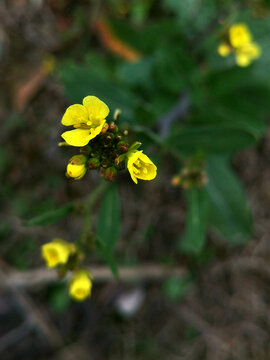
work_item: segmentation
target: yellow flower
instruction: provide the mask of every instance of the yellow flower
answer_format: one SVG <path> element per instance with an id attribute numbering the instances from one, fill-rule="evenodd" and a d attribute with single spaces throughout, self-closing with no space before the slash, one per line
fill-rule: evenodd
<path id="1" fill-rule="evenodd" d="M 246 24 L 242 23 L 238 23 L 231 26 L 229 30 L 229 39 L 232 46 L 236 48 L 240 47 L 251 42 L 252 40 L 252 36 Z"/>
<path id="2" fill-rule="evenodd" d="M 91 139 L 95 137 L 101 132 L 102 128 L 106 121 L 105 120 L 109 113 L 109 109 L 107 105 L 98 98 L 94 96 L 88 96 L 83 99 L 83 105 L 77 104 L 72 105 L 68 107 L 62 119 L 62 124 L 66 126 L 73 126 L 75 130 L 66 131 L 61 135 L 66 142 L 70 145 L 79 147 L 87 145 Z"/>
<path id="3" fill-rule="evenodd" d="M 76 180 L 81 179 L 85 174 L 87 170 L 86 165 L 87 158 L 83 155 L 74 155 L 69 161 L 68 165 L 67 166 L 67 174 L 68 176 L 73 178 Z"/>
<path id="4" fill-rule="evenodd" d="M 127 158 L 127 167 L 132 179 L 136 184 L 138 183 L 137 179 L 147 180 L 151 180 L 155 178 L 157 173 L 157 168 L 149 158 L 141 151 L 135 150 L 131 150 L 126 154 Z"/>
<path id="5" fill-rule="evenodd" d="M 71 254 L 75 252 L 75 246 L 60 239 L 53 239 L 53 241 L 45 244 L 41 247 L 42 256 L 46 262 L 49 268 L 54 267 L 60 264 L 64 264 L 67 263 L 68 259 Z"/>
<path id="6" fill-rule="evenodd" d="M 224 57 L 228 56 L 231 52 L 231 47 L 226 43 L 224 42 L 219 45 L 217 50 L 219 55 L 223 57 Z"/>
<path id="7" fill-rule="evenodd" d="M 259 57 L 261 53 L 261 50 L 258 44 L 257 44 L 253 42 L 244 45 L 236 50 L 236 62 L 238 66 L 245 67 L 249 65 L 250 65 L 251 62 Z"/>
<path id="8" fill-rule="evenodd" d="M 73 276 L 70 282 L 69 288 L 69 292 L 70 296 L 76 300 L 81 301 L 82 301 L 91 295 L 92 283 L 92 277 L 91 273 L 86 270 L 78 270 Z"/>

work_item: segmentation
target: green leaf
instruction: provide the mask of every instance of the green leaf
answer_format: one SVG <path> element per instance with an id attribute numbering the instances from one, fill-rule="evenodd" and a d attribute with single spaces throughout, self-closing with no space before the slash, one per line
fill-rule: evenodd
<path id="1" fill-rule="evenodd" d="M 201 150 L 212 153 L 230 153 L 254 145 L 256 142 L 256 138 L 248 132 L 242 129 L 227 126 L 223 127 L 214 124 L 211 126 L 190 126 L 180 129 L 181 128 L 176 128 L 171 132 L 166 141 L 167 145 L 174 150 L 186 153 L 193 153 L 197 150 Z"/>
<path id="2" fill-rule="evenodd" d="M 143 59 L 138 62 L 132 63 L 120 63 L 120 65 L 118 71 L 118 75 L 121 80 L 131 86 L 142 85 L 143 85 L 150 82 L 151 80 L 151 74 L 154 62 L 154 58 L 153 57 L 149 57 Z"/>
<path id="3" fill-rule="evenodd" d="M 114 82 L 113 79 L 108 78 L 104 78 L 101 76 L 96 74 L 94 70 L 91 66 L 79 66 L 69 63 L 65 63 L 59 68 L 58 72 L 65 89 L 65 91 L 72 103 L 81 103 L 84 97 L 88 95 L 94 95 L 98 97 L 108 105 L 112 112 L 118 108 L 122 110 L 121 117 L 126 120 L 133 121 L 133 110 L 138 104 L 138 100 L 134 94 L 130 92 L 128 88 L 122 86 Z"/>
<path id="4" fill-rule="evenodd" d="M 49 289 L 49 299 L 50 305 L 52 309 L 55 313 L 64 313 L 68 308 L 70 304 L 70 297 L 69 297 L 67 289 L 66 284 L 56 283 L 58 284 L 53 284 Z"/>
<path id="5" fill-rule="evenodd" d="M 105 193 L 102 200 L 99 211 L 96 231 L 96 235 L 108 249 L 114 251 L 117 243 L 120 237 L 120 220 L 121 222 L 120 213 L 120 202 L 117 187 L 115 184 L 112 184 Z"/>
<path id="6" fill-rule="evenodd" d="M 252 218 L 250 209 L 247 202 L 244 190 L 239 180 L 232 170 L 227 158 L 216 156 L 208 158 L 207 166 L 208 182 L 206 186 L 206 190 L 208 194 L 210 205 L 209 221 L 214 228 L 227 240 L 234 244 L 244 244 L 249 239 L 252 234 Z"/>
<path id="7" fill-rule="evenodd" d="M 74 209 L 74 204 L 68 204 L 61 207 L 45 212 L 42 214 L 32 218 L 32 219 L 28 220 L 25 225 L 28 226 L 42 226 L 52 224 L 62 219 L 71 213 Z"/>
<path id="8" fill-rule="evenodd" d="M 165 10 L 168 10 L 174 13 L 178 21 L 182 31 L 187 33 L 190 37 L 190 33 L 205 29 L 214 18 L 216 15 L 216 2 L 213 0 L 208 0 L 206 5 L 205 1 L 197 0 L 188 0 L 184 1 L 174 0 L 163 0 L 163 6 Z"/>
<path id="9" fill-rule="evenodd" d="M 205 244 L 207 227 L 208 223 L 208 200 L 207 195 L 205 189 L 191 188 L 187 190 L 187 211 L 186 226 L 184 236 L 180 240 L 180 248 L 183 252 L 193 254 L 198 254 L 203 248 Z"/>
<path id="10" fill-rule="evenodd" d="M 96 240 L 98 251 L 100 255 L 103 259 L 110 267 L 113 274 L 116 278 L 119 278 L 118 268 L 117 267 L 117 263 L 114 255 L 111 249 L 110 249 L 104 244 L 100 238 L 96 237 Z"/>
<path id="11" fill-rule="evenodd" d="M 120 227 L 121 223 L 120 212 L 120 202 L 116 184 L 112 184 L 105 193 L 99 209 L 97 225 L 96 232 L 96 239 L 98 247 L 99 252 L 102 257 L 109 265 L 111 269 L 113 274 L 118 278 L 117 264 L 114 256 L 114 252 L 117 242 L 120 237 Z"/>

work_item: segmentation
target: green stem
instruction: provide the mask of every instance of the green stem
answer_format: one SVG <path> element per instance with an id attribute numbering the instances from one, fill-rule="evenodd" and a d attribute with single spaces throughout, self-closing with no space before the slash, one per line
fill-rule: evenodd
<path id="1" fill-rule="evenodd" d="M 98 199 L 101 195 L 107 188 L 109 184 L 108 182 L 103 181 L 89 194 L 85 202 L 85 209 L 84 220 L 82 228 L 81 235 L 77 241 L 77 245 L 80 246 L 86 241 L 91 228 L 91 212 L 93 207 Z"/>

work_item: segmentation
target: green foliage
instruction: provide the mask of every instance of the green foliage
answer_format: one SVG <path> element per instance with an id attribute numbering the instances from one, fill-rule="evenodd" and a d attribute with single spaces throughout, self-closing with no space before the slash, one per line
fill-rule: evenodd
<path id="1" fill-rule="evenodd" d="M 34 217 L 26 222 L 26 226 L 43 226 L 55 223 L 56 222 L 61 220 L 70 214 L 74 209 L 74 204 L 68 204 L 61 207 L 47 211 L 35 217 Z"/>
<path id="2" fill-rule="evenodd" d="M 200 189 L 194 188 L 192 187 L 186 191 L 187 206 L 187 210 L 186 225 L 185 232 L 182 238 L 180 238 L 180 247 L 181 251 L 191 254 L 196 254 L 200 252 L 203 248 L 205 244 L 207 227 L 208 223 L 208 198 L 204 188 Z"/>
<path id="3" fill-rule="evenodd" d="M 113 255 L 118 241 L 120 237 L 120 233 L 121 229 L 120 224 L 121 224 L 120 203 L 118 191 L 117 186 L 113 183 L 107 190 L 104 195 L 99 209 L 97 225 L 96 231 L 96 235 L 99 251 L 102 257 L 106 259 L 110 266 L 115 276 L 117 276 L 117 272 L 116 263 Z"/>
<path id="4" fill-rule="evenodd" d="M 18 244 L 14 244 L 9 250 L 8 255 L 7 253 L 7 258 L 10 264 L 11 264 L 15 267 L 21 270 L 25 270 L 30 268 L 33 257 L 33 253 L 34 253 L 40 250 L 37 247 L 36 240 L 33 238 L 28 237 L 24 237 L 20 243 Z"/>
<path id="5" fill-rule="evenodd" d="M 133 119 L 133 115 L 132 111 L 138 103 L 138 101 L 127 88 L 111 81 L 110 82 L 102 76 L 96 74 L 94 64 L 89 65 L 84 67 L 69 63 L 67 63 L 60 66 L 59 73 L 60 78 L 65 87 L 67 95 L 72 103 L 80 103 L 87 93 L 101 98 L 111 109 L 121 109 L 123 114 L 123 118 L 130 121 Z"/>
<path id="6" fill-rule="evenodd" d="M 185 154 L 191 154 L 195 151 L 199 150 L 211 153 L 217 153 L 215 152 L 223 153 L 236 151 L 254 145 L 256 140 L 254 136 L 246 131 L 240 129 L 230 128 L 226 124 L 223 128 L 219 125 L 215 124 L 211 126 L 192 126 L 181 129 L 179 128 L 172 131 L 167 140 L 167 143 L 169 147 Z"/>
<path id="7" fill-rule="evenodd" d="M 106 247 L 114 251 L 120 236 L 120 203 L 118 191 L 117 186 L 114 184 L 112 184 L 105 193 L 102 200 L 99 211 L 98 216 L 98 220 L 97 224 L 96 235 L 103 243 Z"/>
<path id="8" fill-rule="evenodd" d="M 209 179 L 206 188 L 209 198 L 210 205 L 209 222 L 224 238 L 237 245 L 245 243 L 252 236 L 252 219 L 251 214 L 242 185 L 237 177 L 232 170 L 228 159 L 223 157 L 212 157 L 208 159 L 207 166 L 207 172 Z"/>
<path id="9" fill-rule="evenodd" d="M 135 0 L 128 5 L 128 16 L 119 17 L 114 15 L 119 1 L 113 1 L 110 9 L 112 13 L 108 20 L 112 35 L 124 45 L 132 48 L 142 55 L 137 62 L 127 62 L 107 46 L 104 52 L 94 46 L 81 59 L 81 63 L 73 61 L 66 61 L 58 67 L 58 73 L 70 102 L 80 103 L 85 95 L 94 94 L 106 102 L 113 111 L 119 107 L 122 111 L 120 123 L 126 125 L 132 136 L 136 134 L 143 143 L 143 147 L 155 145 L 156 151 L 167 154 L 174 165 L 180 169 L 187 158 L 194 159 L 199 152 L 205 160 L 205 170 L 208 180 L 202 188 L 190 187 L 186 192 L 186 225 L 183 233 L 179 238 L 179 245 L 181 252 L 196 258 L 198 263 L 206 261 L 213 256 L 214 252 L 209 257 L 205 245 L 208 231 L 212 229 L 232 244 L 244 244 L 252 234 L 252 217 L 243 188 L 230 163 L 235 153 L 251 146 L 256 146 L 266 131 L 269 114 L 270 82 L 266 75 L 269 67 L 270 53 L 267 34 L 270 30 L 269 16 L 266 11 L 263 19 L 255 15 L 256 11 L 252 4 L 245 1 L 189 0 L 185 2 L 174 0 L 163 0 L 159 2 Z M 112 187 L 105 194 L 100 207 L 96 230 L 97 244 L 100 252 L 116 273 L 116 263 L 113 255 L 120 233 L 120 218 L 119 201 L 116 188 Z M 223 58 L 218 55 L 217 48 L 222 38 L 230 25 L 237 22 L 245 22 L 250 28 L 254 38 L 262 47 L 262 56 L 246 68 L 237 67 L 233 55 Z M 165 139 L 159 129 L 169 121 L 168 134 Z M 188 104 L 185 110 L 179 111 L 179 105 L 184 96 Z M 168 121 L 173 112 L 173 119 Z"/>
<path id="10" fill-rule="evenodd" d="M 57 313 L 61 313 L 65 312 L 68 308 L 70 303 L 70 297 L 68 296 L 68 292 L 66 286 L 66 284 L 59 283 L 57 284 L 52 284 L 48 290 L 49 294 L 49 302 L 51 307 L 53 311 Z"/>

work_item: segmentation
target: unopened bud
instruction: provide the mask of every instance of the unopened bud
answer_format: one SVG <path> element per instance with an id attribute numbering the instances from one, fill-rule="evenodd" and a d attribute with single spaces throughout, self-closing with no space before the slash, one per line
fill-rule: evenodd
<path id="1" fill-rule="evenodd" d="M 85 174 L 87 170 L 86 166 L 86 162 L 87 158 L 83 155 L 75 155 L 70 159 L 68 164 L 67 167 L 67 176 L 71 177 L 77 180 L 82 178 Z"/>
<path id="2" fill-rule="evenodd" d="M 107 159 L 104 159 L 101 164 L 101 165 L 103 168 L 107 168 L 109 165 L 109 163 Z"/>
<path id="3" fill-rule="evenodd" d="M 80 153 L 85 155 L 89 155 L 91 153 L 91 149 L 92 150 L 90 145 L 87 145 L 87 146 L 80 148 Z"/>
<path id="4" fill-rule="evenodd" d="M 118 131 L 118 128 L 114 122 L 112 122 L 109 124 L 109 128 L 110 132 L 113 132 L 114 133 Z"/>
<path id="5" fill-rule="evenodd" d="M 181 177 L 179 175 L 175 175 L 171 180 L 171 184 L 174 186 L 179 186 L 181 182 Z"/>
<path id="6" fill-rule="evenodd" d="M 120 114 L 121 114 L 121 110 L 120 109 L 116 109 L 114 113 L 114 117 L 113 115 L 114 120 L 117 120 L 118 119 Z"/>
<path id="7" fill-rule="evenodd" d="M 117 173 L 117 171 L 115 167 L 110 167 L 106 169 L 104 173 L 104 179 L 108 181 L 114 181 L 116 177 Z"/>
<path id="8" fill-rule="evenodd" d="M 125 169 L 125 164 L 123 161 L 119 163 L 117 167 L 120 171 L 121 170 Z"/>
<path id="9" fill-rule="evenodd" d="M 121 153 L 125 153 L 127 152 L 129 148 L 129 144 L 125 143 L 124 141 L 120 141 L 117 145 L 117 147 L 120 152 Z"/>
<path id="10" fill-rule="evenodd" d="M 89 159 L 87 165 L 88 163 L 88 168 L 92 170 L 94 169 L 98 169 L 100 166 L 100 161 L 97 157 L 93 157 Z"/>
<path id="11" fill-rule="evenodd" d="M 113 139 L 114 135 L 113 137 L 113 134 L 110 134 L 106 135 L 105 139 L 105 143 L 108 144 L 110 144 Z"/>
<path id="12" fill-rule="evenodd" d="M 121 135 L 117 135 L 116 137 L 116 141 L 120 141 L 122 138 L 122 136 Z"/>
<path id="13" fill-rule="evenodd" d="M 100 133 L 102 135 L 106 133 L 109 127 L 110 126 L 106 123 L 105 123 Z"/>

